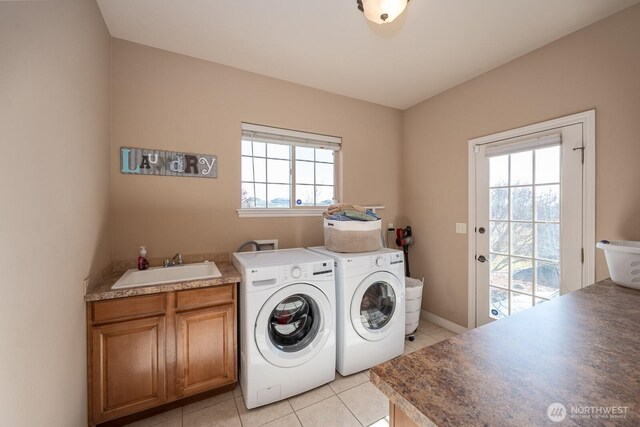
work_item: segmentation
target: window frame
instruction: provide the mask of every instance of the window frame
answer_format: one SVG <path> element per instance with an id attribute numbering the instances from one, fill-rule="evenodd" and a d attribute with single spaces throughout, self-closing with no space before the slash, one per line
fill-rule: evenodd
<path id="1" fill-rule="evenodd" d="M 319 216 L 326 210 L 327 206 L 296 206 L 296 181 L 296 147 L 303 147 L 328 149 L 333 151 L 333 195 L 332 199 L 335 203 L 340 200 L 341 192 L 340 172 L 342 139 L 338 137 L 266 126 L 242 122 L 240 144 L 249 133 L 260 135 L 261 142 L 284 145 L 289 147 L 290 154 L 289 158 L 290 166 L 289 198 L 290 202 L 289 207 L 242 207 L 242 198 L 240 202 L 241 207 L 237 210 L 239 217 L 281 217 L 304 216 Z M 314 164 L 314 184 L 298 184 L 302 185 L 313 185 L 314 188 L 321 185 L 316 183 L 315 168 L 317 164 L 332 164 L 327 162 L 317 161 L 314 150 L 314 161 L 303 160 Z M 244 156 L 241 148 L 240 161 L 240 168 L 242 172 L 242 157 L 256 158 L 256 156 Z M 242 185 L 248 182 L 240 178 L 240 196 L 242 193 Z M 265 151 L 265 163 L 269 159 L 267 151 Z M 268 183 L 265 169 L 265 186 Z M 253 182 L 257 182 L 253 176 Z"/>

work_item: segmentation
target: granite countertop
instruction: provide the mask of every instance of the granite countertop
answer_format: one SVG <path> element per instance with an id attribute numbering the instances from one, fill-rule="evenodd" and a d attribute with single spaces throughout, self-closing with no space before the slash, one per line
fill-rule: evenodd
<path id="1" fill-rule="evenodd" d="M 232 264 L 225 262 L 215 262 L 221 273 L 221 277 L 203 280 L 186 281 L 133 288 L 112 290 L 111 288 L 126 270 L 121 270 L 105 273 L 100 279 L 88 286 L 84 297 L 85 301 L 93 301 L 104 300 L 128 297 L 180 290 L 215 286 L 232 283 L 237 283 L 241 281 L 241 275 Z"/>
<path id="2" fill-rule="evenodd" d="M 566 407 L 568 414 L 561 425 L 640 425 L 640 291 L 617 286 L 608 279 L 507 318 L 473 330 L 410 354 L 402 356 L 372 368 L 371 381 L 401 410 L 418 425 L 462 426 L 557 425 L 546 416 L 549 405 L 558 401 Z M 595 407 L 618 407 L 618 413 L 625 412 L 626 418 L 604 419 L 576 415 L 572 408 L 577 411 Z"/>

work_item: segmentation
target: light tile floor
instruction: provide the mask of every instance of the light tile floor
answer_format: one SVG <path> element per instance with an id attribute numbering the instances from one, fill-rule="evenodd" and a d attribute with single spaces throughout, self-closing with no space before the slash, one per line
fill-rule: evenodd
<path id="1" fill-rule="evenodd" d="M 295 397 L 251 410 L 247 410 L 239 387 L 232 391 L 200 401 L 147 418 L 128 425 L 130 427 L 254 427 L 262 426 L 295 427 L 335 426 L 354 427 L 388 427 L 388 399 L 369 381 L 369 370 L 345 377 L 336 372 L 336 379 L 332 382 Z M 456 335 L 455 333 L 429 322 L 422 320 L 414 341 L 405 341 L 405 355 Z"/>

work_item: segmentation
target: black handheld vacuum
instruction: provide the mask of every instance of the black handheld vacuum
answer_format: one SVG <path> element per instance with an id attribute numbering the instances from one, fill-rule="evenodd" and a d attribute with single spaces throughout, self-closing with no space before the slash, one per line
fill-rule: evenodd
<path id="1" fill-rule="evenodd" d="M 409 246 L 413 243 L 412 230 L 410 226 L 404 228 L 400 228 L 396 229 L 396 244 L 398 247 L 402 247 L 404 255 L 405 261 L 405 276 L 410 278 L 409 260 L 408 256 L 408 252 Z"/>

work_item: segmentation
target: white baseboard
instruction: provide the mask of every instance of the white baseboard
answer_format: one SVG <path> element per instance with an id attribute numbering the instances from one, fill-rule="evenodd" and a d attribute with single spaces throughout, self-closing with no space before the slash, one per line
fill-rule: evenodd
<path id="1" fill-rule="evenodd" d="M 444 318 L 429 312 L 421 308 L 421 318 L 422 318 L 444 328 L 459 334 L 467 331 L 467 328 L 456 323 L 450 321 Z"/>

